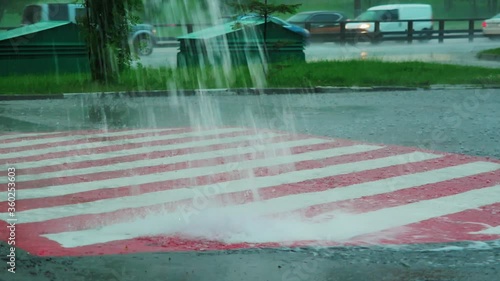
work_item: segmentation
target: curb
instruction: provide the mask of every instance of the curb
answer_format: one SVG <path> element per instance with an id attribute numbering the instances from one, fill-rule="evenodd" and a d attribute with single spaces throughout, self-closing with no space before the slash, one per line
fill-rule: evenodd
<path id="1" fill-rule="evenodd" d="M 370 92 L 404 91 L 414 91 L 419 90 L 419 88 L 413 87 L 380 87 L 323 87 L 301 88 L 248 88 L 226 89 L 204 89 L 168 91 L 170 90 L 131 92 L 115 92 L 93 93 L 84 93 L 64 94 L 64 98 L 77 98 L 93 96 L 97 98 L 118 97 L 122 98 L 126 97 L 130 98 L 141 97 L 149 97 L 182 96 L 194 96 L 202 94 L 206 95 L 231 96 L 256 95 L 276 95 L 299 94 L 330 94 L 337 93 Z"/>
<path id="2" fill-rule="evenodd" d="M 33 100 L 56 99 L 87 98 L 106 98 L 110 97 L 121 98 L 155 97 L 176 96 L 196 96 L 201 94 L 210 95 L 228 95 L 232 96 L 241 95 L 261 95 L 292 94 L 325 94 L 348 93 L 377 92 L 414 91 L 449 90 L 469 90 L 492 89 L 500 89 L 500 84 L 498 85 L 485 85 L 481 86 L 471 85 L 433 85 L 424 88 L 414 87 L 392 86 L 356 87 L 338 87 L 322 86 L 307 88 L 263 88 L 265 89 L 253 88 L 225 89 L 206 89 L 184 90 L 164 90 L 144 91 L 124 92 L 80 93 L 69 93 L 49 95 L 0 95 L 0 101 L 19 100 Z"/>
<path id="3" fill-rule="evenodd" d="M 491 89 L 500 89 L 500 84 L 494 84 L 490 85 L 485 85 L 481 86 L 473 85 L 431 85 L 428 90 L 472 90 Z"/>
<path id="4" fill-rule="evenodd" d="M 56 99 L 63 99 L 65 98 L 64 94 L 54 94 L 52 95 L 0 95 L 0 101 L 22 100 L 37 100 Z"/>

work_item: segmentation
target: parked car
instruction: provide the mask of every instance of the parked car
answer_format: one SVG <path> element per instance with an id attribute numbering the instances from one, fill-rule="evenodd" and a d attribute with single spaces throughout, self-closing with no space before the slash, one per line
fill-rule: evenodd
<path id="1" fill-rule="evenodd" d="M 83 5 L 81 4 L 53 3 L 55 4 L 33 4 L 25 6 L 23 11 L 21 24 L 24 25 L 33 24 L 42 21 L 68 21 L 76 23 L 78 22 L 79 18 L 86 16 L 86 11 Z M 135 25 L 131 25 L 131 29 L 128 40 L 133 49 L 138 55 L 147 56 L 152 53 L 157 41 L 156 30 L 153 25 L 145 24 L 139 24 Z"/>
<path id="2" fill-rule="evenodd" d="M 341 26 L 340 23 L 349 19 L 344 13 L 336 11 L 310 11 L 308 12 L 302 12 L 295 15 L 287 19 L 287 22 L 300 27 L 306 29 L 310 32 L 312 41 L 326 42 L 331 41 L 335 41 L 340 37 L 336 36 L 331 36 L 340 33 Z"/>
<path id="3" fill-rule="evenodd" d="M 154 48 L 157 44 L 158 41 L 157 32 L 153 25 L 142 23 L 144 24 L 138 24 L 132 25 L 129 35 L 129 42 L 137 54 L 143 56 L 148 56 L 152 54 Z"/>
<path id="4" fill-rule="evenodd" d="M 370 8 L 365 12 L 358 16 L 354 21 L 370 21 L 362 23 L 348 23 L 345 28 L 350 34 L 350 39 L 355 39 L 366 38 L 373 43 L 379 42 L 382 37 L 401 36 L 401 34 L 389 34 L 392 32 L 407 32 L 408 28 L 408 22 L 404 22 L 399 20 L 423 20 L 427 19 L 430 21 L 421 21 L 413 23 L 413 30 L 419 32 L 419 36 L 421 40 L 428 40 L 432 34 L 433 26 L 433 11 L 431 5 L 423 4 L 395 4 L 393 5 L 383 5 Z M 375 23 L 371 21 L 380 21 L 379 32 L 375 32 Z"/>
<path id="5" fill-rule="evenodd" d="M 500 38 L 500 14 L 498 14 L 493 17 L 484 21 L 482 24 L 482 29 L 483 35 L 490 38 L 491 39 Z"/>

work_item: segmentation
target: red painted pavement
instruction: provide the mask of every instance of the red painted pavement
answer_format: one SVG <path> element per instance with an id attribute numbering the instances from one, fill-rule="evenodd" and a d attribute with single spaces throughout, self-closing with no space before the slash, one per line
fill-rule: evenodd
<path id="1" fill-rule="evenodd" d="M 256 143 L 244 139 L 228 143 L 203 145 L 200 141 L 242 137 L 254 137 L 271 131 L 238 130 L 214 135 L 208 133 L 215 128 L 198 131 L 188 128 L 166 128 L 148 131 L 87 131 L 41 133 L 37 136 L 17 134 L 0 141 L 1 163 L 5 171 L 9 167 L 16 167 L 15 235 L 16 247 L 38 256 L 74 256 L 166 251 L 194 251 L 293 246 L 437 243 L 464 241 L 483 241 L 500 239 L 500 234 L 482 234 L 477 232 L 500 226 L 500 193 L 493 204 L 480 204 L 474 208 L 465 207 L 459 211 L 369 233 L 362 233 L 342 241 L 307 240 L 227 243 L 206 238 L 190 239 L 181 234 L 171 233 L 164 235 L 142 235 L 129 239 L 115 240 L 87 245 L 66 247 L 41 235 L 68 232 L 69 237 L 82 231 L 103 228 L 160 212 L 175 214 L 181 208 L 197 208 L 192 198 L 188 198 L 129 207 L 126 203 L 111 211 L 88 210 L 86 205 L 119 198 L 127 198 L 167 191 L 174 192 L 216 184 L 230 186 L 223 194 L 211 196 L 209 200 L 219 208 L 250 207 L 257 201 L 296 198 L 297 207 L 291 211 L 269 213 L 261 217 L 278 220 L 291 215 L 308 220 L 339 211 L 357 216 L 390 208 L 410 206 L 415 203 L 444 199 L 473 191 L 484 192 L 500 184 L 500 164 L 499 160 L 421 150 L 416 148 L 371 144 L 313 136 L 273 132 L 279 135 L 266 135 L 259 142 L 258 150 L 279 144 L 287 147 L 287 142 L 316 140 L 323 143 L 295 145 L 287 149 L 275 149 L 271 151 L 235 152 L 237 148 L 250 148 Z M 370 195 L 368 190 L 371 183 L 421 173 L 465 165 L 480 162 L 493 169 L 416 186 L 401 188 L 388 186 L 384 192 Z M 431 159 L 408 159 L 408 163 L 369 168 L 336 174 L 334 170 L 343 165 L 356 165 L 368 160 L 379 161 L 414 152 L 430 153 L 437 156 Z M 359 194 L 350 199 L 307 205 L 299 198 L 332 190 L 341 190 L 361 184 L 370 184 L 364 189 L 359 187 Z M 271 179 L 276 177 L 300 180 L 258 188 L 256 197 L 250 186 L 231 190 L 232 182 L 255 179 Z M 83 183 L 117 182 L 123 179 L 123 183 L 113 187 L 104 184 L 101 188 L 57 194 L 58 188 L 75 185 L 87 188 Z M 371 150 L 335 156 L 327 156 L 332 149 L 349 149 L 361 145 L 379 145 Z M 82 210 L 78 215 L 59 213 L 53 219 L 50 212 L 44 217 L 31 222 L 30 214 L 43 213 L 50 208 L 61 213 L 62 208 Z M 7 192 L 2 191 L 0 229 L 7 229 Z M 202 174 L 195 171 L 209 171 L 216 166 L 234 164 L 235 170 Z M 140 160 L 163 160 L 165 164 L 135 165 Z M 142 177 L 145 182 L 140 184 L 127 184 L 127 177 Z M 294 157 L 299 160 L 273 165 L 275 159 Z M 148 180 L 160 173 L 172 175 L 173 179 Z M 217 156 L 199 159 L 199 153 L 221 152 Z M 333 175 L 316 176 L 317 171 L 331 168 Z M 255 167 L 240 170 L 240 165 L 262 161 Z M 38 190 L 48 190 L 46 195 L 28 198 Z M 310 153 L 323 151 L 325 155 L 308 159 Z M 128 150 L 146 148 L 146 153 L 127 153 Z M 127 169 L 103 170 L 126 163 Z M 194 170 L 186 177 L 175 178 L 175 174 Z M 181 161 L 170 163 L 170 157 L 185 157 Z M 37 161 L 44 161 L 52 158 L 51 164 L 37 165 Z M 78 159 L 83 155 L 100 157 L 95 159 Z M 51 173 L 63 172 L 64 176 L 52 177 Z M 200 132 L 203 136 L 185 136 L 186 133 L 194 134 Z M 2 240 L 7 241 L 8 233 L 2 232 Z M 105 136 L 114 132 L 119 132 L 120 136 Z M 118 151 L 126 154 L 118 156 L 110 153 Z M 36 153 L 31 156 L 23 156 L 23 152 Z M 189 147 L 190 142 L 198 142 L 197 146 Z M 187 145 L 176 149 L 175 145 Z M 231 148 L 231 153 L 224 152 Z"/>

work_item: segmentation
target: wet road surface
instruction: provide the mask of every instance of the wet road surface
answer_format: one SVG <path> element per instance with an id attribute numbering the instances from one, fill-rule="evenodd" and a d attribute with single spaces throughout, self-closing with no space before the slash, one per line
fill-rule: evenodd
<path id="1" fill-rule="evenodd" d="M 411 44 L 404 42 L 394 42 L 388 41 L 377 45 L 373 45 L 369 43 L 360 43 L 354 46 L 348 45 L 342 45 L 331 43 L 319 43 L 308 46 L 305 51 L 307 61 L 328 60 L 365 59 L 381 59 L 385 61 L 419 61 L 445 63 L 497 68 L 500 67 L 500 62 L 480 60 L 476 59 L 476 54 L 482 50 L 494 48 L 498 47 L 498 41 L 492 40 L 485 38 L 477 38 L 472 42 L 468 42 L 467 39 L 450 39 L 440 43 L 436 40 L 432 40 L 428 42 L 420 42 L 416 41 Z M 151 56 L 141 58 L 141 63 L 147 66 L 155 66 L 153 67 L 168 66 L 175 67 L 178 48 L 174 47 L 168 47 L 164 48 L 155 48 Z"/>
<path id="2" fill-rule="evenodd" d="M 221 96 L 153 98 L 109 98 L 104 99 L 80 98 L 40 101 L 0 101 L 1 132 L 48 132 L 70 130 L 209 126 L 237 126 L 265 128 L 376 143 L 400 145 L 500 159 L 500 95 L 498 90 L 456 90 L 452 91 L 431 91 L 329 94 L 313 95 Z M 33 257 L 21 250 L 17 250 L 17 274 L 0 271 L 0 280 L 149 280 L 451 280 L 456 281 L 465 280 L 490 281 L 500 274 L 500 246 L 497 241 L 485 242 L 470 242 L 427 245 L 380 247 L 376 246 L 358 247 L 287 249 L 269 249 L 141 254 L 75 258 L 63 257 Z M 0 249 L 2 253 L 8 252 L 3 241 Z"/>
<path id="3" fill-rule="evenodd" d="M 334 94 L 241 96 L 231 95 L 218 96 L 207 94 L 201 97 L 139 98 L 123 98 L 119 96 L 110 96 L 104 99 L 86 98 L 72 98 L 61 100 L 31 101 L 0 101 L 1 132 L 18 131 L 22 132 L 114 128 L 187 127 L 195 125 L 218 126 L 240 126 L 265 128 L 361 141 L 410 146 L 442 151 L 500 158 L 500 124 L 499 119 L 500 97 L 498 88 L 484 90 L 453 90 L 365 93 L 338 93 Z M 217 116 L 209 118 L 198 117 L 212 115 L 215 108 Z M 197 117 L 190 116 L 189 110 L 197 111 Z"/>

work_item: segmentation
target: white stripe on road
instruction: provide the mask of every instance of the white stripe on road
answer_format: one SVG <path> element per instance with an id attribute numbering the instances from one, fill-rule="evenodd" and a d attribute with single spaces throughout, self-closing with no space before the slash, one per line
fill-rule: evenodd
<path id="1" fill-rule="evenodd" d="M 200 131 L 177 134 L 161 136 L 151 136 L 133 139 L 128 139 L 105 142 L 88 143 L 64 146 L 59 146 L 32 150 L 28 149 L 24 151 L 0 154 L 0 160 L 12 158 L 34 156 L 50 153 L 63 152 L 70 152 L 73 150 L 104 148 L 116 145 L 136 144 L 145 142 L 156 141 L 170 140 L 187 137 L 199 137 L 229 133 L 233 133 L 245 131 L 249 129 L 237 128 L 226 128 L 224 129 L 209 130 L 198 132 Z"/>
<path id="2" fill-rule="evenodd" d="M 335 218 L 325 222 L 317 223 L 307 223 L 296 221 L 295 223 L 308 231 L 298 231 L 282 232 L 278 235 L 270 231 L 271 235 L 267 235 L 260 229 L 252 231 L 260 235 L 249 235 L 241 231 L 249 228 L 241 225 L 236 230 L 234 234 L 223 233 L 219 234 L 227 238 L 223 242 L 235 243 L 242 242 L 254 243 L 295 241 L 300 240 L 305 241 L 309 240 L 326 239 L 333 241 L 344 241 L 357 236 L 369 234 L 410 224 L 495 203 L 500 200 L 500 185 L 474 190 L 455 195 L 438 198 L 395 207 L 387 208 L 360 214 L 343 215 L 336 212 L 331 212 Z M 165 214 L 158 216 L 155 224 L 145 228 L 140 220 L 136 221 L 111 225 L 96 229 L 41 235 L 59 243 L 66 248 L 76 247 L 153 235 L 171 235 L 184 229 L 187 223 L 181 219 L 182 214 Z M 259 210 L 260 214 L 275 212 L 263 209 L 261 204 L 250 203 L 254 205 L 249 212 L 254 216 L 253 211 Z M 237 219 L 240 213 L 233 213 L 226 208 L 221 208 L 221 212 L 225 214 L 234 214 L 232 219 Z M 276 236 L 283 240 L 276 241 Z M 226 231 L 222 226 L 220 231 Z M 279 221 L 274 222 L 279 225 Z"/>
<path id="3" fill-rule="evenodd" d="M 36 209 L 18 212 L 19 222 L 37 222 L 76 215 L 93 214 L 116 211 L 125 208 L 135 208 L 192 198 L 197 194 L 192 190 L 216 190 L 216 194 L 222 194 L 281 185 L 295 183 L 309 180 L 385 167 L 412 162 L 410 155 L 415 154 L 421 154 L 419 158 L 435 159 L 438 155 L 415 152 L 409 154 L 336 165 L 310 170 L 304 170 L 271 176 L 250 178 L 208 185 L 146 193 L 135 196 L 129 196 L 76 204 Z M 252 204 L 268 204 L 263 202 L 278 200 L 290 200 L 290 208 L 296 208 L 297 204 L 311 204 L 319 200 L 336 200 L 332 197 L 326 197 L 317 193 L 293 195 Z M 44 192 L 38 192 L 27 196 L 48 197 Z M 344 148 L 337 148 L 337 154 L 349 152 Z M 125 180 L 122 184 L 134 185 L 131 180 Z M 285 206 L 279 202 L 274 208 L 283 208 Z M 359 148 L 370 149 L 370 146 L 355 146 Z M 25 196 L 24 192 L 18 192 L 18 197 Z M 273 164 L 271 159 L 265 159 L 269 164 Z M 67 192 L 72 192 L 69 185 Z M 247 168 L 256 164 L 248 164 Z M 323 155 L 330 154 L 325 151 Z M 207 174 L 213 174 L 209 170 Z M 56 191 L 50 190 L 57 195 Z M 365 192 L 370 191 L 363 188 Z M 356 194 L 360 194 L 359 189 Z M 240 208 L 245 208 L 243 204 Z M 230 208 L 239 208 L 234 206 Z"/>
<path id="4" fill-rule="evenodd" d="M 123 131 L 113 132 L 94 134 L 90 133 L 86 135 L 72 135 L 63 137 L 47 138 L 38 139 L 30 140 L 21 140 L 17 142 L 10 143 L 4 144 L 0 144 L 0 149 L 13 148 L 26 146 L 26 149 L 30 149 L 29 146 L 37 145 L 42 144 L 47 144 L 60 142 L 77 140 L 94 138 L 109 137 L 114 137 L 132 135 L 144 133 L 151 133 L 153 132 L 158 133 L 163 131 L 165 132 L 175 130 L 173 129 L 150 129 L 146 130 L 137 130 Z"/>
<path id="5" fill-rule="evenodd" d="M 490 226 L 485 229 L 480 231 L 475 232 L 471 232 L 471 234 L 488 235 L 500 235 L 500 226 L 492 227 Z"/>
<path id="6" fill-rule="evenodd" d="M 338 233 L 333 238 L 338 241 L 346 240 L 358 236 L 370 234 L 411 224 L 434 218 L 443 216 L 496 203 L 500 200 L 500 185 L 473 190 L 450 196 L 427 200 L 405 205 L 382 209 L 370 212 L 349 216 L 348 220 L 350 224 L 360 226 L 360 228 L 354 228 L 354 231 L 345 231 Z M 321 226 L 327 231 L 335 231 L 339 226 L 346 222 L 346 219 L 341 217 L 340 219 L 333 219 Z"/>
<path id="7" fill-rule="evenodd" d="M 217 166 L 201 167 L 171 171 L 160 173 L 136 176 L 123 177 L 112 179 L 63 185 L 29 189 L 19 190 L 17 199 L 22 200 L 22 199 L 39 198 L 59 196 L 102 189 L 106 189 L 146 184 L 151 183 L 210 175 L 233 171 L 243 171 L 259 167 L 266 167 L 283 164 L 292 164 L 295 162 L 321 159 L 325 158 L 375 150 L 381 148 L 380 146 L 357 145 L 355 146 L 342 147 L 313 152 L 290 155 L 278 156 L 271 159 L 258 159 L 241 162 L 234 162 Z M 394 159 L 388 158 L 374 160 L 374 165 L 368 164 L 368 168 L 388 165 L 391 163 L 407 163 L 403 156 L 393 156 Z M 415 154 L 422 154 L 424 158 L 431 159 L 441 157 L 440 155 L 417 153 Z M 316 174 L 316 170 L 306 172 L 309 174 Z M 5 195 L 0 202 L 8 200 Z"/>
<path id="8" fill-rule="evenodd" d="M 151 167 L 159 165 L 164 165 L 189 161 L 187 162 L 198 160 L 209 159 L 217 157 L 229 157 L 234 155 L 250 153 L 267 150 L 271 152 L 279 150 L 287 150 L 294 147 L 321 144 L 331 142 L 331 140 L 321 139 L 303 139 L 297 140 L 266 144 L 261 144 L 256 148 L 251 146 L 234 148 L 187 154 L 155 159 L 144 159 L 104 166 L 100 166 L 77 169 L 56 171 L 32 175 L 18 176 L 17 183 L 28 181 L 53 178 L 66 177 L 96 173 L 108 172 L 132 169 L 137 169 L 143 167 Z M 0 183 L 7 183 L 9 179 L 5 178 L 0 178 Z M 21 168 L 26 168 L 23 164 Z"/>
<path id="9" fill-rule="evenodd" d="M 291 211 L 309 206 L 363 197 L 393 192 L 414 187 L 460 178 L 493 171 L 500 169 L 500 164 L 488 162 L 474 162 L 461 165 L 449 167 L 418 173 L 389 178 L 380 180 L 356 184 L 344 187 L 331 189 L 319 192 L 307 193 L 293 195 L 251 203 L 256 205 L 253 214 L 266 215 L 274 213 Z M 246 205 L 237 205 L 231 206 L 229 212 L 235 212 L 242 211 Z M 300 204 L 300 202 L 307 202 L 307 204 Z"/>
<path id="10" fill-rule="evenodd" d="M 23 169 L 43 167 L 65 163 L 79 163 L 87 161 L 95 161 L 113 158 L 113 157 L 130 156 L 136 154 L 140 154 L 173 150 L 179 149 L 196 148 L 220 144 L 227 144 L 248 141 L 252 142 L 254 141 L 258 142 L 254 145 L 261 145 L 265 138 L 271 138 L 279 136 L 277 133 L 270 133 L 265 135 L 246 135 L 235 137 L 229 137 L 221 139 L 218 138 L 206 140 L 194 141 L 179 143 L 157 146 L 148 146 L 130 149 L 120 150 L 97 154 L 85 155 L 73 155 L 65 157 L 28 162 L 22 162 L 21 164 Z M 18 176 L 18 179 L 23 176 Z"/>

